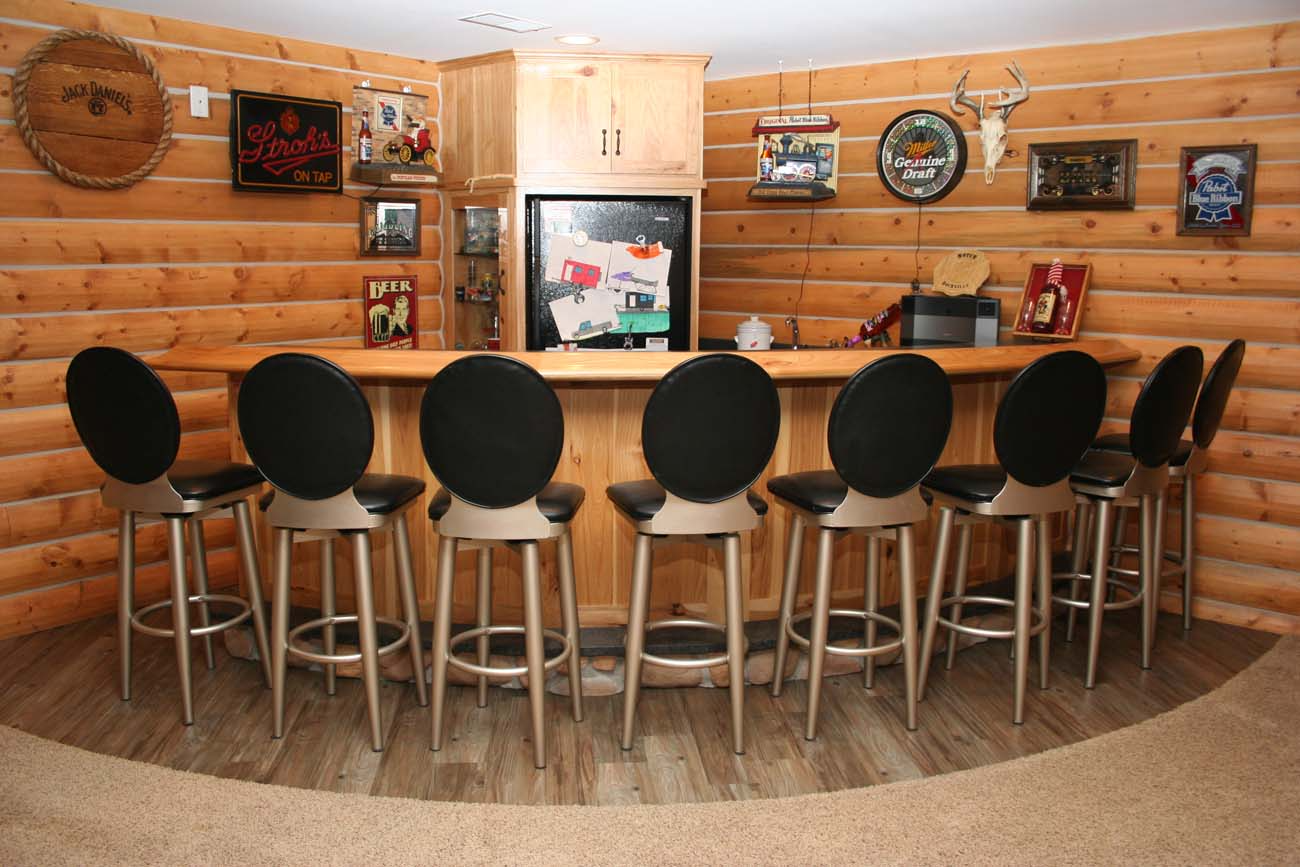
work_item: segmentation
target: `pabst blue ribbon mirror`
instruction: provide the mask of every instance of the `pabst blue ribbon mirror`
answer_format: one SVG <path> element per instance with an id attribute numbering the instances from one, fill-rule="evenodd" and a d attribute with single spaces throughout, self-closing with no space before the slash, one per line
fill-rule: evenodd
<path id="1" fill-rule="evenodd" d="M 1249 144 L 1218 147 L 1184 147 L 1180 153 L 1180 190 L 1177 235 L 1246 236 L 1250 235 L 1257 145 Z"/>

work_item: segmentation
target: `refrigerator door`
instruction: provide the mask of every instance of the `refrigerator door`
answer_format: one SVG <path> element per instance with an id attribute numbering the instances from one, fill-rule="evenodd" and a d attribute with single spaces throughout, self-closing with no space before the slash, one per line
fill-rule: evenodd
<path id="1" fill-rule="evenodd" d="M 582 348 L 623 349 L 645 347 L 646 337 L 667 337 L 672 350 L 690 349 L 692 204 L 690 197 L 651 197 L 527 195 L 526 349 L 539 350 L 572 340 Z"/>

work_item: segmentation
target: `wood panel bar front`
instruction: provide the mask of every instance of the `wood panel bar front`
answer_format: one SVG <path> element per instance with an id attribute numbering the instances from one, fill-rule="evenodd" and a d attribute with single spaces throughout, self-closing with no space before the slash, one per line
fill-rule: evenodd
<path id="1" fill-rule="evenodd" d="M 695 353 L 509 353 L 539 370 L 555 387 L 565 413 L 565 448 L 554 479 L 582 484 L 588 496 L 572 526 L 580 614 L 584 627 L 625 623 L 633 529 L 615 511 L 603 492 L 610 483 L 649 477 L 640 442 L 641 413 L 654 386 L 665 372 Z M 374 413 L 376 436 L 370 471 L 423 477 L 429 489 L 408 514 L 422 616 L 431 619 L 437 542 L 426 513 L 428 499 L 439 486 L 424 461 L 419 439 L 418 415 L 424 387 L 439 369 L 464 354 L 455 352 L 383 352 L 324 348 L 310 351 L 341 365 L 362 383 Z M 824 426 L 840 385 L 857 369 L 891 350 L 755 352 L 747 356 L 766 368 L 778 386 L 783 421 L 776 451 L 754 488 L 771 503 L 764 484 L 773 475 L 830 467 Z M 992 425 L 997 402 L 1008 380 L 1035 357 L 1065 348 L 1080 349 L 1109 367 L 1138 359 L 1138 352 L 1112 340 L 1092 340 L 1062 345 L 1029 344 L 988 348 L 917 350 L 938 362 L 951 375 L 955 399 L 953 425 L 941 464 L 993 461 Z M 702 546 L 675 544 L 656 550 L 651 605 L 654 617 L 675 612 L 721 620 L 721 562 Z M 763 528 L 743 540 L 746 620 L 770 619 L 777 614 L 789 513 L 774 503 Z M 259 359 L 285 351 L 277 347 L 179 348 L 150 360 L 159 370 L 222 373 L 228 376 L 232 459 L 246 460 L 236 419 L 239 380 Z M 494 621 L 519 622 L 522 607 L 517 556 L 500 550 L 495 558 Z M 837 544 L 833 585 L 837 602 L 858 601 L 863 591 L 863 542 L 852 537 Z M 980 527 L 970 565 L 973 583 L 1002 575 L 1008 556 L 996 529 Z M 396 615 L 398 608 L 391 537 L 379 534 L 374 541 L 377 606 L 382 614 Z M 313 607 L 319 603 L 316 545 L 297 545 L 294 552 L 293 593 L 294 603 Z M 454 616 L 458 622 L 472 621 L 475 555 L 470 550 L 459 555 Z M 559 621 L 554 545 L 545 545 L 542 558 L 547 619 Z M 336 566 L 341 604 L 351 605 L 351 558 L 346 546 L 338 545 Z M 897 578 L 889 545 L 890 567 L 881 575 L 882 604 L 897 601 Z M 508 455 L 482 453 L 466 441 L 463 453 L 466 461 L 510 460 Z M 264 577 L 269 576 L 269 532 L 258 518 Z M 928 530 L 918 532 L 918 563 L 929 564 Z M 807 546 L 804 575 L 812 575 L 812 546 Z M 528 419 L 519 419 L 520 436 L 527 436 Z"/>

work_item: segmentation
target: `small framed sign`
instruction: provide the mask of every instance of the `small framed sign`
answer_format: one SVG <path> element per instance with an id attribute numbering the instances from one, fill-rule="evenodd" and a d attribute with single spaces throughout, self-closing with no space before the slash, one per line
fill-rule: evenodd
<path id="1" fill-rule="evenodd" d="M 1137 139 L 1052 143 L 1030 143 L 1029 151 L 1027 210 L 1070 210 L 1131 209 L 1135 208 Z"/>
<path id="2" fill-rule="evenodd" d="M 1255 144 L 1242 145 L 1214 147 L 1183 147 L 1180 152 L 1180 186 L 1177 235 L 1250 236 L 1257 148 Z"/>
<path id="3" fill-rule="evenodd" d="M 373 197 L 361 200 L 360 223 L 360 251 L 363 256 L 398 256 L 417 257 L 420 252 L 420 202 L 419 198 Z"/>
<path id="4" fill-rule="evenodd" d="M 406 349 L 417 349 L 419 332 L 417 312 L 418 292 L 418 281 L 415 275 L 363 277 L 363 293 L 365 309 L 365 348 Z"/>
<path id="5" fill-rule="evenodd" d="M 310 192 L 342 193 L 341 103 L 337 102 L 271 94 L 232 90 L 230 129 L 232 184 L 235 189 L 254 191 Z"/>

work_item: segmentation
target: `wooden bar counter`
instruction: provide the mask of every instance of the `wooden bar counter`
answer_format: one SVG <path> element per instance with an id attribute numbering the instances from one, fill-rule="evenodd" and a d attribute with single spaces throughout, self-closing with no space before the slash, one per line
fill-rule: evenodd
<path id="1" fill-rule="evenodd" d="M 608 483 L 650 477 L 640 449 L 641 414 L 654 384 L 672 367 L 698 353 L 532 352 L 506 354 L 530 364 L 555 386 L 565 413 L 567 442 L 554 479 L 584 485 L 588 496 L 572 527 L 581 619 L 585 627 L 625 623 L 633 533 L 604 497 Z M 782 409 L 782 426 L 774 456 L 754 489 L 767 499 L 766 478 L 785 473 L 830 467 L 824 428 L 840 385 L 863 365 L 892 351 L 921 352 L 941 364 L 953 380 L 955 404 L 952 429 L 941 464 L 993 461 L 992 425 L 997 402 L 1007 381 L 1034 358 L 1065 348 L 1083 350 L 1108 367 L 1136 360 L 1140 354 L 1115 340 L 1086 340 L 1068 344 L 920 350 L 810 350 L 755 352 L 747 356 L 765 368 L 777 383 Z M 407 474 L 425 479 L 429 490 L 408 514 L 422 615 L 431 618 L 437 541 L 427 518 L 427 501 L 439 485 L 424 463 L 418 435 L 418 413 L 424 387 L 435 373 L 464 353 L 444 351 L 380 351 L 295 347 L 335 362 L 362 382 L 375 415 L 376 437 L 370 471 Z M 651 603 L 653 617 L 674 611 L 721 620 L 722 609 L 720 561 L 703 547 L 683 544 L 657 549 Z M 774 505 L 764 527 L 743 541 L 746 619 L 771 619 L 778 605 L 789 514 Z M 246 460 L 235 415 L 240 377 L 262 358 L 288 350 L 284 347 L 185 347 L 150 359 L 158 369 L 226 373 L 229 381 L 233 460 Z M 520 622 L 519 558 L 500 548 L 496 555 L 494 621 Z M 857 600 L 862 593 L 863 541 L 851 538 L 837 545 L 834 584 L 837 600 Z M 376 596 L 381 613 L 395 615 L 398 611 L 391 538 L 375 537 Z M 976 537 L 970 574 L 974 583 L 1003 574 L 1007 559 L 1001 540 L 986 529 Z M 296 545 L 293 590 L 295 604 L 318 604 L 316 545 Z M 455 617 L 459 623 L 472 620 L 474 552 L 459 557 Z M 542 546 L 547 619 L 559 622 L 553 545 Z M 340 601 L 346 606 L 351 598 L 350 551 L 342 544 L 337 547 Z M 882 575 L 882 604 L 890 604 L 897 599 L 896 575 L 888 545 L 889 566 Z M 510 459 L 508 455 L 485 453 L 471 440 L 464 443 L 464 459 L 476 463 Z M 929 575 L 928 532 L 919 533 L 921 576 Z M 263 525 L 259 536 L 265 578 L 269 577 L 269 534 Z M 812 545 L 806 545 L 805 575 L 811 575 Z M 519 436 L 528 436 L 528 420 L 520 418 Z"/>

